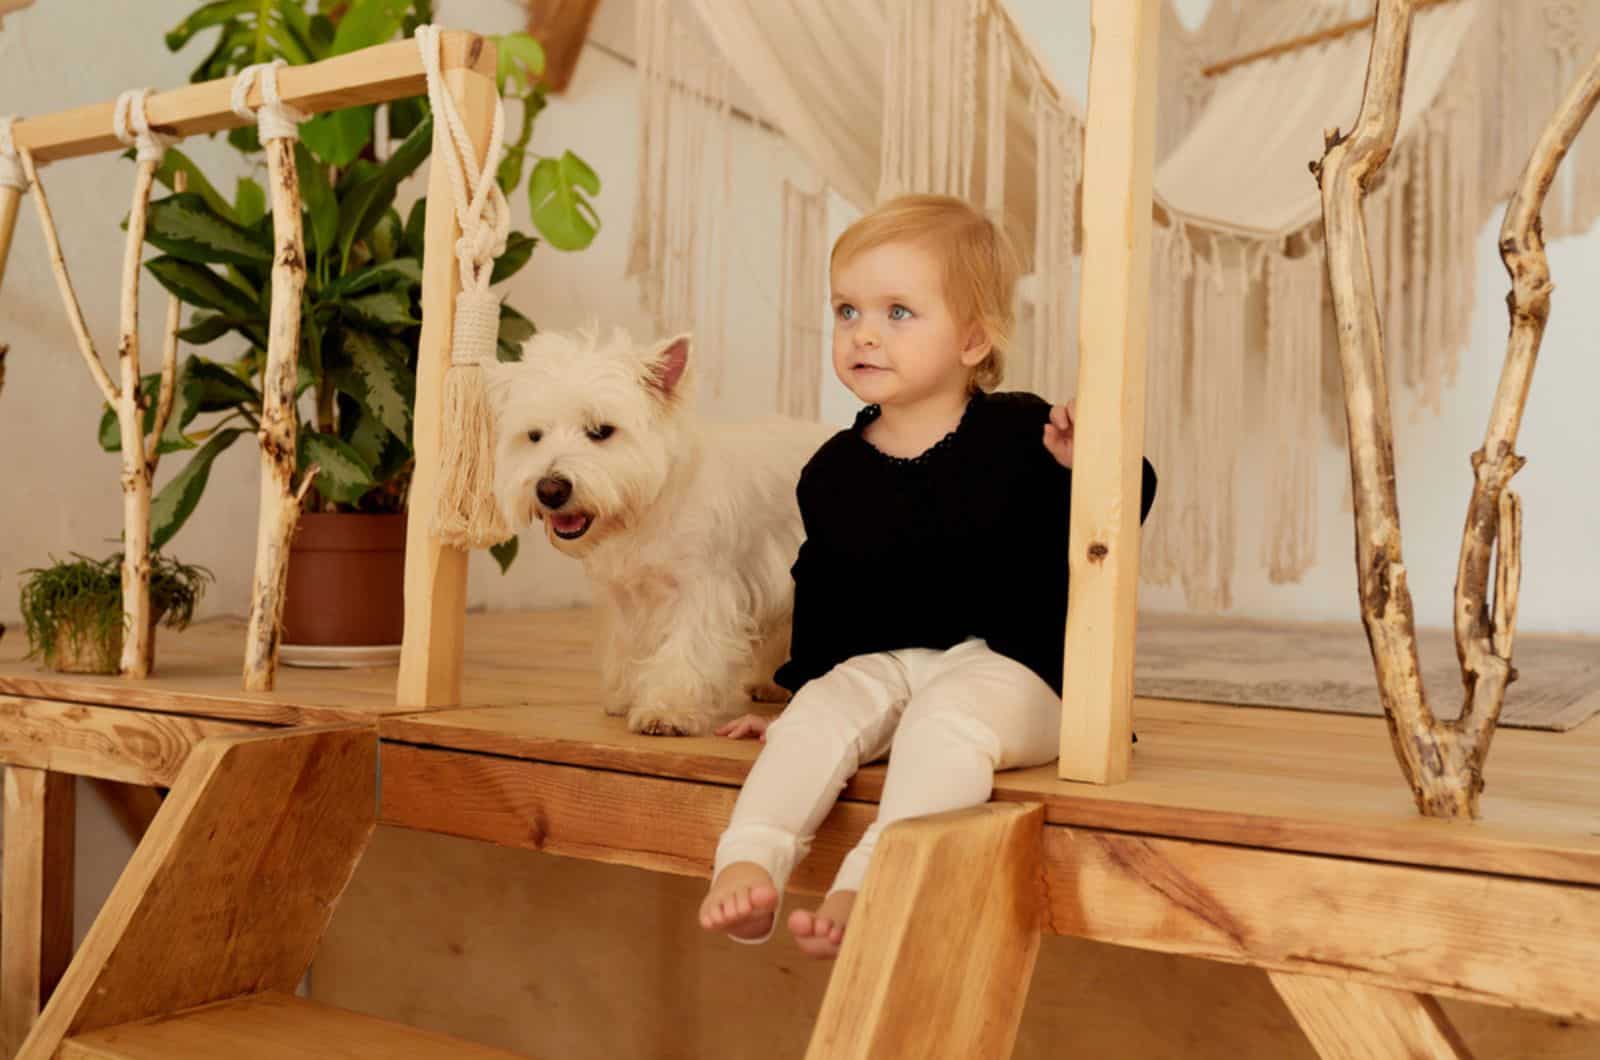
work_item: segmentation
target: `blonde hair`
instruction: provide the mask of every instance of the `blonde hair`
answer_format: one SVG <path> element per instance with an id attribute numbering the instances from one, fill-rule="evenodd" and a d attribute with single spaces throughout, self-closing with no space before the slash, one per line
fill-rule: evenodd
<path id="1" fill-rule="evenodd" d="M 992 350 L 974 370 L 972 384 L 975 389 L 992 390 L 1003 380 L 1005 355 L 1014 325 L 1013 298 L 1019 270 L 1016 254 L 1003 229 L 962 199 L 944 195 L 917 194 L 897 197 L 876 207 L 848 227 L 833 246 L 829 269 L 837 269 L 865 252 L 890 243 L 914 243 L 929 249 L 942 263 L 943 295 L 961 324 L 980 327 Z"/>

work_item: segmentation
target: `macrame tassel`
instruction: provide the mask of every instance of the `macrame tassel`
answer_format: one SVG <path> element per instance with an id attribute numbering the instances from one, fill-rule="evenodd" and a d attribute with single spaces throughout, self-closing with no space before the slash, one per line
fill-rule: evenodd
<path id="1" fill-rule="evenodd" d="M 442 432 L 441 475 L 433 531 L 443 544 L 462 549 L 488 547 L 510 538 L 515 533 L 506 520 L 494 495 L 494 418 L 489 407 L 482 365 L 494 360 L 500 319 L 500 299 L 489 291 L 464 291 L 457 297 L 452 344 L 452 365 L 445 377 L 443 422 L 451 428 Z"/>

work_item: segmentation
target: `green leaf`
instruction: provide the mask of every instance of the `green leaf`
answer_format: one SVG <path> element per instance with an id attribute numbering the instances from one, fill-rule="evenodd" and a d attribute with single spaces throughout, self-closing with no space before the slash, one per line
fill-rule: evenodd
<path id="1" fill-rule="evenodd" d="M 561 250 L 574 251 L 588 247 L 599 230 L 599 216 L 585 195 L 598 195 L 601 187 L 598 176 L 589 165 L 570 151 L 566 151 L 559 159 L 544 158 L 536 164 L 529 180 L 528 191 L 531 215 L 535 226 L 551 245 Z"/>
<path id="2" fill-rule="evenodd" d="M 403 227 L 398 212 L 391 206 L 380 218 L 368 235 L 367 239 L 375 261 L 380 263 L 392 260 L 403 246 Z"/>
<path id="3" fill-rule="evenodd" d="M 314 464 L 319 468 L 313 487 L 325 498 L 336 503 L 354 504 L 375 484 L 371 468 L 351 445 L 335 436 L 303 428 L 300 434 L 300 467 L 303 473 Z"/>
<path id="4" fill-rule="evenodd" d="M 520 232 L 513 232 L 508 236 L 506 251 L 495 261 L 490 283 L 498 283 L 510 278 L 525 266 L 538 242 L 536 238 Z"/>
<path id="5" fill-rule="evenodd" d="M 543 48 L 537 40 L 528 34 L 519 32 L 501 35 L 494 37 L 497 53 L 497 85 L 500 96 L 508 95 L 507 86 L 509 81 L 515 94 L 525 94 L 532 91 L 545 69 L 546 58 Z"/>
<path id="6" fill-rule="evenodd" d="M 517 557 L 519 549 L 519 538 L 513 536 L 505 541 L 490 547 L 489 551 L 497 562 L 502 574 L 506 573 Z"/>
<path id="7" fill-rule="evenodd" d="M 340 55 L 390 41 L 398 32 L 411 5 L 411 0 L 354 0 L 340 19 L 330 54 Z"/>
<path id="8" fill-rule="evenodd" d="M 201 194 L 189 192 L 175 194 L 150 204 L 146 240 L 167 253 L 189 262 L 271 265 L 272 244 L 250 230 L 225 218 L 212 209 Z"/>
<path id="9" fill-rule="evenodd" d="M 296 165 L 302 202 L 310 217 L 310 230 L 314 252 L 319 258 L 332 251 L 336 244 L 338 231 L 338 202 L 330 185 L 325 166 L 315 159 L 303 143 L 296 142 Z"/>
<path id="10" fill-rule="evenodd" d="M 258 0 L 218 0 L 203 5 L 176 27 L 165 35 L 165 42 L 170 51 L 175 52 L 180 50 L 198 33 L 255 11 L 258 6 Z"/>
<path id="11" fill-rule="evenodd" d="M 419 323 L 411 314 L 411 299 L 403 291 L 389 290 L 381 290 L 341 300 L 342 309 L 361 322 L 386 327 L 403 327 Z"/>
<path id="12" fill-rule="evenodd" d="M 197 313 L 192 315 L 189 326 L 179 330 L 177 334 L 179 339 L 191 345 L 206 345 L 228 334 L 233 330 L 233 326 L 226 318 L 219 315 Z"/>
<path id="13" fill-rule="evenodd" d="M 338 389 L 357 401 L 364 412 L 375 419 L 397 438 L 409 444 L 411 433 L 415 382 L 403 357 L 379 336 L 349 328 L 343 331 L 343 347 L 348 367 L 334 379 Z"/>
<path id="14" fill-rule="evenodd" d="M 267 214 L 267 200 L 266 193 L 259 183 L 249 178 L 238 178 L 235 197 L 235 216 L 239 224 L 246 227 L 253 225 Z"/>
<path id="15" fill-rule="evenodd" d="M 426 208 L 427 204 L 426 198 L 418 198 L 412 205 L 407 218 L 404 235 L 406 249 L 411 256 L 422 261 L 425 242 Z"/>
<path id="16" fill-rule="evenodd" d="M 379 288 L 398 288 L 406 290 L 421 284 L 421 265 L 414 257 L 401 257 L 347 274 L 327 285 L 322 292 L 322 299 L 335 299 Z"/>
<path id="17" fill-rule="evenodd" d="M 217 433 L 191 457 L 188 464 L 151 500 L 152 551 L 163 548 L 185 523 L 194 510 L 206 486 L 212 465 L 217 457 L 248 431 L 232 427 Z"/>
<path id="18" fill-rule="evenodd" d="M 503 362 L 519 362 L 522 357 L 523 343 L 535 334 L 537 329 L 531 320 L 509 305 L 502 302 L 500 310 L 501 315 L 497 343 L 497 360 Z"/>
<path id="19" fill-rule="evenodd" d="M 249 124 L 230 130 L 227 137 L 229 144 L 238 150 L 248 154 L 261 152 L 262 148 L 259 138 L 257 125 Z"/>
<path id="20" fill-rule="evenodd" d="M 351 164 L 372 140 L 374 124 L 374 109 L 371 104 L 322 113 L 301 124 L 300 129 L 301 139 L 316 157 L 328 164 L 342 167 Z"/>
<path id="21" fill-rule="evenodd" d="M 266 318 L 260 307 L 236 286 L 206 267 L 165 254 L 148 262 L 146 267 L 162 286 L 191 306 L 215 311 L 242 323 L 265 325 Z"/>
<path id="22" fill-rule="evenodd" d="M 197 412 L 211 412 L 241 408 L 258 412 L 262 403 L 260 393 L 254 385 L 222 365 L 197 357 L 191 357 L 185 364 L 185 383 L 194 388 L 194 400 Z"/>
<path id="23" fill-rule="evenodd" d="M 422 123 L 397 147 L 392 155 L 369 178 L 351 186 L 343 195 L 340 207 L 340 232 L 339 249 L 342 262 L 348 265 L 351 247 L 372 229 L 390 208 L 400 183 L 412 174 L 432 150 L 432 118 Z"/>
<path id="24" fill-rule="evenodd" d="M 232 206 L 217 190 L 208 179 L 188 157 L 176 148 L 168 148 L 155 175 L 157 181 L 170 190 L 176 191 L 175 176 L 179 171 L 187 175 L 187 192 L 200 194 L 210 208 L 228 221 L 236 221 Z"/>
<path id="25" fill-rule="evenodd" d="M 389 131 L 392 138 L 405 138 L 428 114 L 425 97 L 412 97 L 394 101 L 389 104 Z"/>

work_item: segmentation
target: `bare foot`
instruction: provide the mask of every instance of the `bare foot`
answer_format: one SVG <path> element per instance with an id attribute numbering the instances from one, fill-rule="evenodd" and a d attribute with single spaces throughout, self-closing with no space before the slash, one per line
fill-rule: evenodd
<path id="1" fill-rule="evenodd" d="M 838 956 L 845 928 L 858 892 L 845 890 L 830 892 L 815 912 L 798 910 L 789 916 L 788 926 L 801 950 L 812 957 L 830 959 Z"/>
<path id="2" fill-rule="evenodd" d="M 736 862 L 729 865 L 718 874 L 701 906 L 699 917 L 701 926 L 707 930 L 722 931 L 736 939 L 760 939 L 770 932 L 779 900 L 778 892 L 769 873 L 760 866 L 750 862 Z"/>

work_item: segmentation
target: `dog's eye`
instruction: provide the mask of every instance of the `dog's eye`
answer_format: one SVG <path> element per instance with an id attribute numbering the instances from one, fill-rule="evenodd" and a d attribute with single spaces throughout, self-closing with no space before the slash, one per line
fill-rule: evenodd
<path id="1" fill-rule="evenodd" d="M 609 438 L 614 434 L 615 430 L 614 426 L 609 424 L 604 424 L 590 428 L 587 432 L 587 436 L 592 440 L 598 442 L 603 441 Z"/>
<path id="2" fill-rule="evenodd" d="M 538 430 L 531 430 L 527 432 L 528 440 L 533 443 L 538 443 L 542 438 L 542 431 Z"/>

